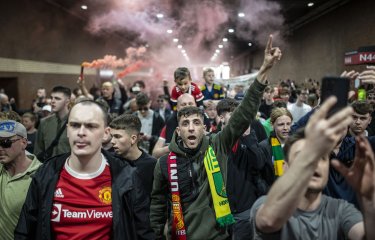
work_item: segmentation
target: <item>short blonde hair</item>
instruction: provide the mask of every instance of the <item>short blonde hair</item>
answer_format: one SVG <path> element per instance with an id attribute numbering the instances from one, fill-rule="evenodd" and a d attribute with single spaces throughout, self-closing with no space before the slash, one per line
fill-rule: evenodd
<path id="1" fill-rule="evenodd" d="M 271 124 L 274 124 L 278 118 L 285 115 L 286 116 L 290 117 L 290 118 L 293 122 L 293 117 L 291 113 L 285 108 L 274 108 L 271 113 L 270 116 L 270 120 Z"/>

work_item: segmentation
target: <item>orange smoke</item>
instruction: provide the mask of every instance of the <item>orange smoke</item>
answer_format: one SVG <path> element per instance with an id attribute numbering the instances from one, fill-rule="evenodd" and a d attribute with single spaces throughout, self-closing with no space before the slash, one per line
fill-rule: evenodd
<path id="1" fill-rule="evenodd" d="M 147 65 L 144 61 L 140 60 L 139 60 L 134 63 L 124 68 L 123 71 L 119 72 L 117 75 L 118 78 L 122 78 L 131 73 L 137 71 L 141 68 L 147 66 Z"/>
<path id="2" fill-rule="evenodd" d="M 125 50 L 125 57 L 123 58 L 117 58 L 117 56 L 111 55 L 105 55 L 102 59 L 98 59 L 91 62 L 84 62 L 81 64 L 83 67 L 92 68 L 97 68 L 95 69 L 104 68 L 109 69 L 122 68 L 135 64 L 136 62 L 145 58 L 146 56 L 147 49 L 143 46 L 142 46 L 138 48 L 130 47 Z"/>

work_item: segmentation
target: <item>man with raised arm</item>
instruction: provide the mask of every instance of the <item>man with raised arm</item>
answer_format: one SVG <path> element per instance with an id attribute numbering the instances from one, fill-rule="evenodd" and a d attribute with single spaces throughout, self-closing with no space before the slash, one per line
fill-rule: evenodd
<path id="1" fill-rule="evenodd" d="M 191 239 L 195 240 L 208 239 L 229 239 L 226 227 L 234 222 L 230 209 L 225 187 L 227 172 L 227 162 L 228 154 L 236 142 L 249 126 L 256 116 L 267 80 L 267 76 L 274 63 L 281 58 L 281 49 L 272 47 L 272 37 L 271 35 L 266 47 L 264 61 L 257 78 L 249 89 L 241 103 L 234 111 L 226 126 L 217 134 L 205 135 L 205 127 L 203 121 L 203 112 L 197 107 L 187 107 L 180 110 L 178 114 L 178 126 L 169 145 L 170 153 L 160 158 L 155 167 L 150 216 L 151 220 L 151 225 L 158 238 L 162 238 L 165 222 L 169 219 L 169 228 L 172 239 Z M 167 206 L 172 206 L 169 218 Z"/>
<path id="2" fill-rule="evenodd" d="M 344 200 L 331 198 L 321 193 L 328 181 L 329 167 L 329 155 L 346 132 L 348 127 L 352 120 L 353 109 L 349 106 L 328 118 L 326 117 L 329 110 L 336 101 L 332 96 L 311 117 L 305 129 L 300 130 L 288 139 L 284 147 L 286 157 L 289 167 L 285 174 L 277 180 L 271 188 L 267 196 L 258 199 L 252 208 L 250 218 L 255 234 L 254 239 L 366 239 L 374 239 L 374 233 L 375 209 L 374 205 L 375 195 L 375 185 L 374 156 L 369 143 L 363 136 L 357 138 L 356 155 L 350 170 L 337 160 L 333 160 L 332 164 L 346 179 L 357 192 L 361 200 L 363 208 L 364 220 L 360 212 L 351 204 Z"/>

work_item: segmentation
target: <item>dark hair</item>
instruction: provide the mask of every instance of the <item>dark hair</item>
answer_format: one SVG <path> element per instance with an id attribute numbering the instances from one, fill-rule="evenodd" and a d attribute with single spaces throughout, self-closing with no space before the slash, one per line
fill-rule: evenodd
<path id="1" fill-rule="evenodd" d="M 269 92 L 273 93 L 274 92 L 274 88 L 270 86 L 266 86 L 265 90 L 263 91 L 265 92 Z"/>
<path id="2" fill-rule="evenodd" d="M 356 101 L 351 104 L 351 107 L 352 105 L 354 111 L 358 114 L 364 115 L 368 113 L 371 115 L 371 114 L 373 111 L 374 110 L 371 104 L 365 101 Z"/>
<path id="3" fill-rule="evenodd" d="M 136 102 L 138 106 L 143 106 L 147 105 L 150 101 L 150 99 L 147 94 L 140 92 L 142 93 L 138 93 L 136 96 Z"/>
<path id="4" fill-rule="evenodd" d="M 217 105 L 216 108 L 218 116 L 219 116 L 227 112 L 232 112 L 239 106 L 239 102 L 234 99 L 228 98 L 224 98 L 226 99 L 222 99 Z"/>
<path id="5" fill-rule="evenodd" d="M 198 107 L 193 106 L 189 106 L 180 110 L 177 114 L 177 118 L 178 122 L 180 121 L 181 117 L 188 117 L 192 115 L 196 114 L 202 118 L 203 120 L 204 118 L 204 114 L 202 110 Z"/>
<path id="6" fill-rule="evenodd" d="M 300 95 L 302 92 L 303 91 L 308 91 L 308 89 L 306 88 L 298 88 L 294 90 L 294 91 L 296 95 Z"/>
<path id="7" fill-rule="evenodd" d="M 80 95 L 77 93 L 81 90 L 79 88 L 75 88 L 73 90 L 73 94 L 77 97 Z"/>
<path id="8" fill-rule="evenodd" d="M 146 86 L 143 80 L 138 80 L 134 82 L 133 86 L 138 85 L 139 87 L 144 89 Z"/>
<path id="9" fill-rule="evenodd" d="M 283 148 L 285 161 L 288 162 L 289 160 L 289 156 L 288 156 L 290 152 L 291 146 L 298 141 L 304 139 L 305 137 L 305 129 L 304 127 L 297 130 L 297 131 L 288 137 L 285 143 Z"/>
<path id="10" fill-rule="evenodd" d="M 287 108 L 287 103 L 281 100 L 276 100 L 275 102 L 274 100 L 273 107 L 274 108 Z"/>
<path id="11" fill-rule="evenodd" d="M 99 107 L 103 114 L 103 119 L 105 127 L 106 126 L 108 126 L 109 120 L 108 116 L 108 112 L 106 110 L 103 106 L 103 105 L 93 100 L 83 100 L 73 105 L 71 110 L 77 105 L 86 105 L 86 106 L 90 105 L 94 105 Z M 71 112 L 72 111 L 69 111 L 68 118 L 69 119 Z"/>
<path id="12" fill-rule="evenodd" d="M 109 125 L 109 127 L 115 129 L 119 130 L 119 129 L 127 131 L 134 131 L 138 134 L 141 130 L 142 125 L 140 120 L 136 115 L 130 114 L 123 114 L 113 119 Z"/>
<path id="13" fill-rule="evenodd" d="M 94 101 L 101 106 L 105 111 L 105 112 L 109 113 L 110 111 L 110 107 L 108 103 L 105 99 L 101 98 L 99 98 Z M 82 100 L 78 102 L 85 101 L 86 101 L 86 100 Z"/>
<path id="14" fill-rule="evenodd" d="M 174 79 L 175 81 L 179 81 L 185 79 L 187 77 L 191 80 L 190 70 L 189 72 L 188 68 L 184 67 L 180 67 L 176 69 L 174 73 Z"/>
<path id="15" fill-rule="evenodd" d="M 71 90 L 69 88 L 62 86 L 56 86 L 52 89 L 52 93 L 62 93 L 68 98 L 72 97 L 71 96 Z"/>

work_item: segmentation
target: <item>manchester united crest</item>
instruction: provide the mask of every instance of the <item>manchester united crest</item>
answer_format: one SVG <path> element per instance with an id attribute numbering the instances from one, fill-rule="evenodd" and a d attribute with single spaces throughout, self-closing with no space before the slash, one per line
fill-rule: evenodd
<path id="1" fill-rule="evenodd" d="M 112 202 L 112 197 L 111 193 L 112 191 L 111 187 L 102 187 L 102 188 L 99 192 L 99 198 L 102 203 L 107 204 L 111 204 Z"/>

